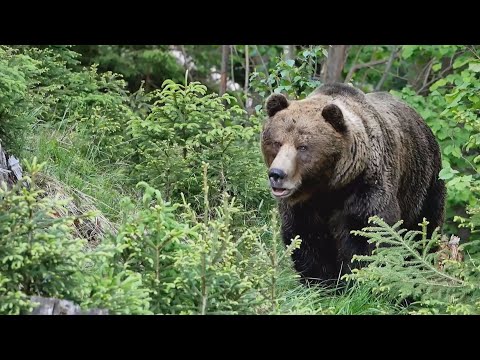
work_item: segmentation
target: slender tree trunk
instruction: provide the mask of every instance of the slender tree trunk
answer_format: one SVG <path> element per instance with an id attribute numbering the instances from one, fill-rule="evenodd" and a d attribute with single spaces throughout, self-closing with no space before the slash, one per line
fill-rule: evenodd
<path id="1" fill-rule="evenodd" d="M 184 68 L 186 72 L 188 71 L 188 67 L 187 54 L 184 45 L 181 45 L 181 49 L 184 59 Z M 188 78 L 191 82 L 192 80 L 192 76 L 190 72 L 188 72 Z"/>
<path id="2" fill-rule="evenodd" d="M 248 99 L 248 95 L 249 79 L 249 67 L 250 63 L 249 58 L 249 46 L 247 45 L 245 45 L 245 81 L 244 86 L 245 98 Z"/>
<path id="3" fill-rule="evenodd" d="M 285 57 L 285 60 L 294 60 L 295 58 L 295 46 L 293 45 L 283 45 Z"/>
<path id="4" fill-rule="evenodd" d="M 323 83 L 328 83 L 341 82 L 341 74 L 347 57 L 348 49 L 349 45 L 332 45 L 329 50 L 328 55 L 325 66 L 322 70 L 322 77 Z"/>
<path id="5" fill-rule="evenodd" d="M 230 45 L 222 45 L 222 50 L 221 71 L 221 75 L 219 93 L 220 96 L 224 94 L 226 92 L 228 75 L 228 64 L 230 48 Z"/>
<path id="6" fill-rule="evenodd" d="M 245 81 L 244 86 L 245 104 L 245 108 L 248 112 L 250 108 L 249 91 L 249 83 L 250 67 L 249 46 L 245 44 Z"/>
<path id="7" fill-rule="evenodd" d="M 393 63 L 398 54 L 399 50 L 397 47 L 394 47 L 386 65 L 385 70 L 382 76 L 382 77 L 378 83 L 375 88 L 375 91 L 379 91 L 382 87 L 388 76 Z"/>

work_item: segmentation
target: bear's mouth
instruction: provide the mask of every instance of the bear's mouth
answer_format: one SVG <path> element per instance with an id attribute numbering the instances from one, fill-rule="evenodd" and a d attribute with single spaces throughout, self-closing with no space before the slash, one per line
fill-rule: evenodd
<path id="1" fill-rule="evenodd" d="M 288 197 L 292 192 L 292 189 L 281 188 L 277 187 L 272 187 L 272 193 L 275 197 L 282 198 Z"/>

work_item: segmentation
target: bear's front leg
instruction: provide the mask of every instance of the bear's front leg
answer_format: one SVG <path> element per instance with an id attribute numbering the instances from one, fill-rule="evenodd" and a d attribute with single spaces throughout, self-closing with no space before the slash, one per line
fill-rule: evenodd
<path id="1" fill-rule="evenodd" d="M 317 284 L 328 285 L 334 283 L 338 278 L 338 272 L 336 266 L 336 252 L 334 247 L 318 247 L 318 242 L 315 244 L 308 241 L 302 241 L 300 248 L 295 250 L 292 255 L 292 260 L 296 271 L 300 274 L 302 284 Z"/>
<path id="2" fill-rule="evenodd" d="M 332 231 L 337 237 L 336 239 L 338 251 L 338 264 L 341 274 L 349 273 L 352 268 L 356 268 L 363 265 L 358 262 L 351 263 L 353 255 L 370 255 L 375 246 L 374 244 L 369 244 L 366 238 L 351 233 L 352 230 L 360 230 L 368 226 L 368 219 L 375 215 L 383 219 L 387 224 L 392 225 L 398 221 L 401 217 L 400 207 L 396 198 L 384 196 L 385 191 L 380 191 L 352 200 L 349 204 L 355 204 L 355 206 L 346 207 L 332 217 Z"/>

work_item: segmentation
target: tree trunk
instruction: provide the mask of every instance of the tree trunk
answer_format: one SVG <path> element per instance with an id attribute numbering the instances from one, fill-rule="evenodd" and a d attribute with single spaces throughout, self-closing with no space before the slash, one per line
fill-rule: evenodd
<path id="1" fill-rule="evenodd" d="M 285 57 L 285 60 L 294 60 L 295 58 L 295 46 L 293 45 L 283 45 Z"/>
<path id="2" fill-rule="evenodd" d="M 399 48 L 398 47 L 394 47 L 389 58 L 387 63 L 383 74 L 382 77 L 375 87 L 375 91 L 380 91 L 389 74 L 391 68 L 394 60 L 395 60 L 399 52 Z"/>
<path id="3" fill-rule="evenodd" d="M 222 45 L 222 52 L 221 71 L 220 86 L 219 91 L 219 95 L 221 96 L 225 93 L 227 88 L 228 70 L 228 64 L 230 48 L 230 45 Z"/>
<path id="4" fill-rule="evenodd" d="M 325 66 L 323 67 L 322 72 L 323 75 L 322 78 L 323 83 L 328 83 L 341 82 L 341 74 L 347 57 L 348 49 L 349 45 L 332 45 L 329 50 L 328 55 Z"/>
<path id="5" fill-rule="evenodd" d="M 244 90 L 246 101 L 247 102 L 248 98 L 249 78 L 250 74 L 249 73 L 249 68 L 250 64 L 249 57 L 249 46 L 247 45 L 245 45 L 245 77 Z"/>

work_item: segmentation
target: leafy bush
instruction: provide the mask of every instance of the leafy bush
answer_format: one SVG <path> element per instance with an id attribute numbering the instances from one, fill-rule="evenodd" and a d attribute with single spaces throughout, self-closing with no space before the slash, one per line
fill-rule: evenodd
<path id="1" fill-rule="evenodd" d="M 317 46 L 310 49 L 303 50 L 298 57 L 299 66 L 296 66 L 294 59 L 286 60 L 277 57 L 276 66 L 269 71 L 269 75 L 263 72 L 255 71 L 251 75 L 250 87 L 264 99 L 270 93 L 275 93 L 286 92 L 291 98 L 298 99 L 304 98 L 310 93 L 318 87 L 321 83 L 316 77 L 318 60 L 323 56 L 327 57 L 328 53 L 324 48 Z M 257 107 L 261 108 L 262 104 Z"/>
<path id="2" fill-rule="evenodd" d="M 125 222 L 116 237 L 111 239 L 111 245 L 120 250 L 115 259 L 115 263 L 136 273 L 142 274 L 143 283 L 149 288 L 152 294 L 151 311 L 158 314 L 219 314 L 258 313 L 274 311 L 278 305 L 279 297 L 276 292 L 278 279 L 290 258 L 290 254 L 299 244 L 298 239 L 293 241 L 291 246 L 285 249 L 277 236 L 268 237 L 266 226 L 251 228 L 238 228 L 233 226 L 235 217 L 243 211 L 234 204 L 235 200 L 224 193 L 221 205 L 211 210 L 209 200 L 209 187 L 207 183 L 207 164 L 204 164 L 203 185 L 204 205 L 203 214 L 196 213 L 187 202 L 173 204 L 164 200 L 160 192 L 145 183 L 138 184 L 146 189 L 142 198 L 143 207 L 132 217 L 133 204 L 131 199 L 125 199 Z"/>
<path id="3" fill-rule="evenodd" d="M 155 103 L 149 116 L 144 119 L 135 119 L 130 124 L 132 136 L 138 149 L 136 171 L 138 180 L 143 180 L 162 190 L 165 198 L 180 201 L 180 193 L 188 194 L 188 200 L 201 205 L 202 180 L 201 163 L 208 162 L 212 170 L 209 174 L 209 180 L 214 190 L 212 194 L 213 201 L 220 202 L 220 194 L 224 191 L 228 191 L 252 207 L 257 207 L 260 202 L 268 199 L 268 194 L 258 174 L 264 171 L 258 148 L 257 139 L 260 130 L 258 122 L 251 122 L 246 119 L 245 112 L 236 105 L 233 97 L 227 94 L 220 96 L 206 93 L 206 87 L 197 82 L 177 84 L 168 79 L 159 91 L 154 92 Z"/>
<path id="4" fill-rule="evenodd" d="M 34 90 L 38 84 L 35 79 L 43 73 L 40 62 L 19 53 L 18 50 L 4 46 L 0 46 L 0 92 L 2 95 L 0 99 L 0 144 L 9 151 L 19 156 L 26 138 L 30 132 L 31 126 L 35 120 L 35 114 L 42 106 L 41 101 L 41 97 L 37 96 Z"/>
<path id="5" fill-rule="evenodd" d="M 78 285 L 78 279 L 74 275 L 78 270 L 78 265 L 81 260 L 83 243 L 77 239 L 73 239 L 70 233 L 75 219 L 66 217 L 62 218 L 56 216 L 54 207 L 64 205 L 63 201 L 46 198 L 40 198 L 42 191 L 34 187 L 29 191 L 20 184 L 9 191 L 4 182 L 0 191 L 0 237 L 2 244 L 0 248 L 0 275 L 2 279 L 0 309 L 1 313 L 18 313 L 29 308 L 28 296 L 33 295 L 57 297 L 62 296 L 70 296 L 72 288 Z M 31 168 L 33 180 L 39 169 L 34 162 Z M 24 181 L 31 182 L 27 176 Z"/>
<path id="6" fill-rule="evenodd" d="M 150 310 L 151 295 L 149 290 L 143 282 L 142 275 L 125 268 L 112 265 L 115 254 L 121 251 L 121 250 L 103 245 L 91 252 L 88 256 L 90 260 L 88 268 L 85 266 L 81 275 L 82 279 L 81 284 L 76 290 L 72 298 L 77 300 L 83 309 L 96 308 L 108 309 L 110 314 L 135 314 L 140 315 L 153 314 Z"/>
<path id="7" fill-rule="evenodd" d="M 31 165 L 27 161 L 25 165 L 32 175 L 24 177 L 24 181 L 30 184 L 30 190 L 19 183 L 9 190 L 4 183 L 0 191 L 0 314 L 17 314 L 27 312 L 33 307 L 28 297 L 35 295 L 39 296 L 63 298 L 76 301 L 83 305 L 108 308 L 114 313 L 143 313 L 148 303 L 148 294 L 141 290 L 141 284 L 139 277 L 127 271 L 115 271 L 106 259 L 112 255 L 104 252 L 89 252 L 85 249 L 86 241 L 72 237 L 72 228 L 84 218 L 93 215 L 88 213 L 81 216 L 59 216 L 59 211 L 68 201 L 55 198 L 43 197 L 43 191 L 36 187 L 35 179 L 42 166 L 34 160 Z M 95 267 L 96 263 L 103 265 Z"/>
<path id="8" fill-rule="evenodd" d="M 182 79 L 183 68 L 168 51 L 168 46 L 162 45 L 77 45 L 73 49 L 83 55 L 81 59 L 82 63 L 87 66 L 98 64 L 100 72 L 110 72 L 121 74 L 128 82 L 130 91 L 135 91 L 140 86 L 141 82 L 146 82 L 146 88 L 151 89 L 157 87 L 166 79 L 172 79 L 178 81 Z"/>
<path id="9" fill-rule="evenodd" d="M 476 154 L 480 144 L 480 128 L 478 124 L 480 101 L 478 94 L 480 87 L 479 73 L 480 73 L 479 59 L 474 50 L 455 46 L 442 46 L 432 50 L 438 52 L 436 61 L 433 65 L 433 71 L 438 72 L 441 68 L 441 58 L 447 54 L 459 53 L 452 65 L 452 72 L 448 75 L 439 79 L 430 86 L 430 93 L 425 97 L 417 94 L 410 88 L 405 88 L 400 92 L 393 92 L 393 94 L 402 98 L 416 108 L 425 119 L 439 141 L 441 146 L 443 167 L 439 177 L 445 180 L 448 192 L 447 201 L 447 218 L 462 222 L 462 226 L 474 228 L 474 223 L 468 222 L 466 216 L 469 212 L 474 217 L 478 204 L 479 169 L 478 164 L 480 157 Z M 417 47 L 413 46 L 406 49 L 408 57 L 417 51 Z M 448 224 L 447 230 L 454 232 L 456 228 Z"/>
<path id="10" fill-rule="evenodd" d="M 123 144 L 130 140 L 127 136 L 127 123 L 138 116 L 138 108 L 142 106 L 138 101 L 146 101 L 144 96 L 130 95 L 126 89 L 126 83 L 119 75 L 108 72 L 99 74 L 94 64 L 89 69 L 80 67 L 79 54 L 73 51 L 67 46 L 56 46 L 44 48 L 25 46 L 20 46 L 15 49 L 7 48 L 8 52 L 17 61 L 29 61 L 28 73 L 22 75 L 25 80 L 31 87 L 28 94 L 16 91 L 17 95 L 30 103 L 35 110 L 36 119 L 45 122 L 52 122 L 64 127 L 76 127 L 91 144 L 88 148 L 78 149 L 86 153 L 91 153 L 95 149 L 95 154 L 102 158 L 121 159 L 131 154 L 131 149 Z M 22 83 L 16 82 L 15 74 L 9 72 L 5 81 L 10 81 L 18 86 Z M 12 107 L 13 103 L 8 101 L 9 110 L 26 111 L 21 108 Z M 6 134 L 14 134 L 11 128 Z"/>

